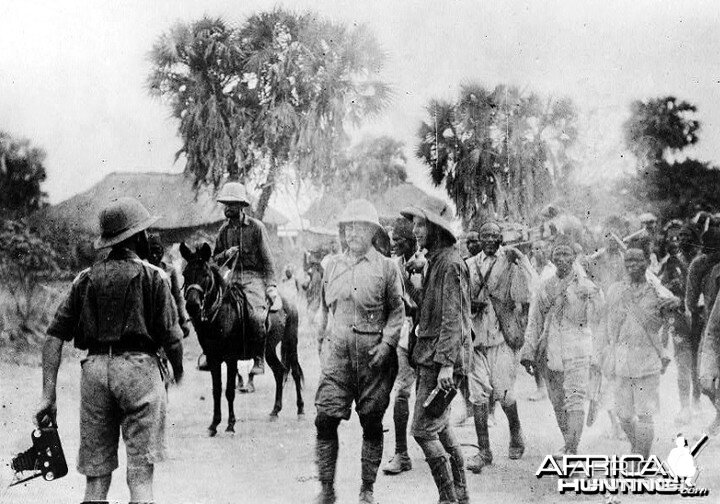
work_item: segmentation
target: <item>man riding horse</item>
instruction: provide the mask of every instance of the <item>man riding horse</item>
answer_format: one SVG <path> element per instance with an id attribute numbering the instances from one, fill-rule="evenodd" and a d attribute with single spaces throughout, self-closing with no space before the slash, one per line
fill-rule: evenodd
<path id="1" fill-rule="evenodd" d="M 254 356 L 254 365 L 250 374 L 264 374 L 264 356 L 266 332 L 266 323 L 268 311 L 278 311 L 282 304 L 277 288 L 274 263 L 270 250 L 268 233 L 262 222 L 245 214 L 244 209 L 250 205 L 246 189 L 242 183 L 228 182 L 223 186 L 216 200 L 224 205 L 224 213 L 228 220 L 221 228 L 218 235 L 213 256 L 216 263 L 221 265 L 235 258 L 229 283 L 240 286 L 245 295 L 248 315 L 247 327 L 253 340 Z"/>

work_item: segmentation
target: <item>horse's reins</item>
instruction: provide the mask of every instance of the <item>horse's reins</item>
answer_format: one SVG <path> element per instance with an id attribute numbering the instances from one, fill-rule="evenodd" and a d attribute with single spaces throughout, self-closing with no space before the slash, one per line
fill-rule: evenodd
<path id="1" fill-rule="evenodd" d="M 201 322 L 213 322 L 217 315 L 222 302 L 223 295 L 222 290 L 222 285 L 218 286 L 218 291 L 212 304 L 208 307 L 207 304 L 209 296 L 205 296 L 206 293 L 204 288 L 198 284 L 191 284 L 185 287 L 185 295 L 187 298 L 187 293 L 192 290 L 198 291 L 199 294 L 202 300 L 201 307 Z M 210 266 L 207 267 L 210 269 L 210 286 L 207 292 L 211 293 L 215 286 L 215 275 Z"/>

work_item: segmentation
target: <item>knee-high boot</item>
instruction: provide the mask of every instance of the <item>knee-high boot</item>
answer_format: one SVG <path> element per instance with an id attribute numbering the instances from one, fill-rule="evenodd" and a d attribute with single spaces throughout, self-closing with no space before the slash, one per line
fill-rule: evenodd
<path id="1" fill-rule="evenodd" d="M 520 421 L 516 401 L 511 404 L 502 406 L 508 420 L 510 433 L 509 454 L 509 458 L 513 460 L 520 459 L 524 453 L 525 449 L 525 444 Z"/>
<path id="2" fill-rule="evenodd" d="M 439 504 L 458 504 L 452 472 L 451 464 L 445 456 L 427 459 L 427 461 L 439 493 Z"/>
<path id="3" fill-rule="evenodd" d="M 479 452 L 467 461 L 467 469 L 476 474 L 481 473 L 483 467 L 492 464 L 493 457 L 490 446 L 488 426 L 489 408 L 489 403 L 483 403 L 481 404 L 475 404 L 473 408 L 476 434 L 478 442 Z"/>
<path id="4" fill-rule="evenodd" d="M 338 453 L 339 443 L 338 439 L 316 439 L 316 461 L 318 469 L 318 477 L 321 483 L 321 492 L 315 500 L 315 504 L 331 504 L 335 503 L 336 499 L 334 488 L 334 483 Z"/>

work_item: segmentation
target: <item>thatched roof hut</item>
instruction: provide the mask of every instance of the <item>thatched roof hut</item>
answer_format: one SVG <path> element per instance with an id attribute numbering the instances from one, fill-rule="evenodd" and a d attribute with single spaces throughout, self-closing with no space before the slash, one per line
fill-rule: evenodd
<path id="1" fill-rule="evenodd" d="M 211 188 L 202 188 L 197 192 L 193 187 L 192 180 L 183 174 L 159 173 L 115 173 L 110 174 L 91 188 L 47 209 L 46 219 L 83 231 L 97 235 L 99 231 L 98 215 L 100 211 L 109 201 L 122 196 L 132 196 L 141 201 L 151 213 L 162 217 L 151 230 L 160 233 L 166 243 L 176 243 L 183 240 L 187 240 L 199 232 L 214 235 L 225 219 L 222 206 L 216 202 Z M 267 208 L 263 221 L 271 234 L 275 236 L 278 226 L 288 222 L 287 218 L 273 208 Z"/>
<path id="2" fill-rule="evenodd" d="M 404 183 L 393 187 L 371 199 L 377 210 L 382 224 L 389 225 L 400 216 L 401 210 L 412 205 L 424 206 L 428 204 L 439 205 L 442 200 L 428 194 L 413 184 L 409 183 Z M 311 226 L 327 229 L 336 229 L 338 218 L 347 203 L 347 198 L 343 198 L 330 194 L 326 194 L 311 205 L 303 215 L 303 219 L 307 221 Z"/>

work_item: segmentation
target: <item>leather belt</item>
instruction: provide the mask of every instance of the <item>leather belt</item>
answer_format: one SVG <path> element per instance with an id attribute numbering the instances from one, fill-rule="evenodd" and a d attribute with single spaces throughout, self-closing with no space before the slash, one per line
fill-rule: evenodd
<path id="1" fill-rule="evenodd" d="M 91 345 L 88 349 L 88 355 L 119 355 L 125 353 L 135 352 L 153 355 L 158 351 L 152 344 L 136 342 L 114 342 L 112 343 L 98 343 Z"/>

